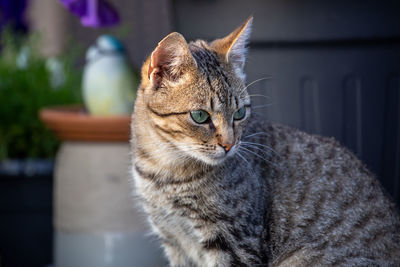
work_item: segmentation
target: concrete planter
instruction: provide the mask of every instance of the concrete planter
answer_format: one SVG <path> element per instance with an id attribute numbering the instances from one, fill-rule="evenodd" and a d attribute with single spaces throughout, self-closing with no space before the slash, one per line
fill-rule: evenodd
<path id="1" fill-rule="evenodd" d="M 145 216 L 135 204 L 135 200 L 132 194 L 132 188 L 130 174 L 129 117 L 98 117 L 91 117 L 76 109 L 56 109 L 57 114 L 51 114 L 51 109 L 41 113 L 43 119 L 64 141 L 56 157 L 54 181 L 54 226 L 55 230 L 54 251 L 55 267 L 67 267 L 71 266 L 82 267 L 92 266 L 101 267 L 150 266 L 162 266 L 166 264 L 159 245 L 154 238 L 150 239 Z M 74 123 L 74 112 L 77 118 Z M 94 141 L 89 141 L 89 135 Z M 62 122 L 66 117 L 67 123 Z M 81 142 L 79 136 L 83 136 Z M 69 114 L 59 114 L 64 112 Z"/>

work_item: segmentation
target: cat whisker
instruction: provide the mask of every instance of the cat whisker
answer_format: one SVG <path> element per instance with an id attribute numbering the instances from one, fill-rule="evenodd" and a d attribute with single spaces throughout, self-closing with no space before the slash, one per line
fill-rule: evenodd
<path id="1" fill-rule="evenodd" d="M 267 156 L 268 155 L 267 151 L 262 148 L 254 146 L 255 145 L 243 144 L 244 146 L 249 148 L 258 150 L 259 151 Z"/>
<path id="2" fill-rule="evenodd" d="M 248 166 L 250 171 L 255 175 L 255 173 L 251 164 L 245 157 L 245 156 L 242 155 L 239 150 L 236 152 L 238 156 L 246 162 Z"/>
<path id="3" fill-rule="evenodd" d="M 239 151 L 237 151 L 237 155 L 240 157 L 251 167 L 251 165 L 249 161 L 242 155 L 241 155 Z"/>
<path id="4" fill-rule="evenodd" d="M 271 99 L 272 97 L 260 94 L 252 94 L 247 96 L 252 97 L 262 97 L 266 98 Z"/>
<path id="5" fill-rule="evenodd" d="M 239 149 L 243 149 L 243 150 L 256 156 L 268 163 L 279 169 L 279 166 L 263 157 L 257 153 L 242 145 L 242 146 L 239 147 Z"/>
<path id="6" fill-rule="evenodd" d="M 243 137 L 244 138 L 249 138 L 253 136 L 260 135 L 268 135 L 268 133 L 264 132 L 256 132 L 258 133 L 254 133 Z"/>
<path id="7" fill-rule="evenodd" d="M 263 152 L 261 153 L 265 153 L 265 155 L 268 155 L 266 151 L 260 148 L 253 146 L 248 146 L 248 148 L 257 149 L 257 150 Z M 274 166 L 279 169 L 278 165 L 277 165 L 271 161 L 270 161 L 266 159 L 264 159 L 264 160 Z M 278 156 L 279 158 L 279 155 Z"/>
<path id="8" fill-rule="evenodd" d="M 246 144 L 254 146 L 259 146 L 267 149 L 271 151 L 276 155 L 279 157 L 280 157 L 279 153 L 275 150 L 269 146 L 267 145 L 262 144 L 253 142 L 241 141 L 239 142 L 245 144 Z"/>
<path id="9" fill-rule="evenodd" d="M 244 145 L 246 147 L 257 147 L 257 149 L 261 149 L 261 151 L 263 151 L 265 153 L 269 152 L 267 151 L 269 150 L 265 150 L 264 147 L 258 147 L 258 146 L 248 142 L 241 142 L 241 145 Z"/>
<path id="10" fill-rule="evenodd" d="M 268 77 L 263 77 L 255 80 L 250 83 L 243 88 L 240 93 L 241 94 L 243 92 L 249 87 L 255 83 L 263 80 L 268 80 L 272 78 L 271 76 L 266 76 Z"/>
<path id="11" fill-rule="evenodd" d="M 249 152 L 249 151 L 253 153 L 251 154 L 254 154 L 254 152 L 249 150 L 249 149 L 244 148 L 246 147 L 241 146 L 238 148 L 238 152 L 240 151 L 247 155 Z M 265 159 L 261 157 L 263 160 L 267 160 Z M 258 154 L 256 155 L 259 157 L 260 157 Z M 267 162 L 269 163 L 268 160 Z"/>
<path id="12" fill-rule="evenodd" d="M 262 108 L 267 107 L 269 107 L 273 105 L 273 103 L 268 103 L 270 104 L 263 105 L 253 106 L 252 109 Z"/>

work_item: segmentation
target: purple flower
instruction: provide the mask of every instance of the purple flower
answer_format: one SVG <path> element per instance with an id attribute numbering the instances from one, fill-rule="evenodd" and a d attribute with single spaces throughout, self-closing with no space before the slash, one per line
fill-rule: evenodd
<path id="1" fill-rule="evenodd" d="M 116 25 L 119 21 L 119 17 L 117 12 L 113 6 L 109 3 L 104 0 L 60 0 L 61 3 L 72 13 L 80 17 L 81 19 L 81 24 L 88 27 L 102 27 Z"/>

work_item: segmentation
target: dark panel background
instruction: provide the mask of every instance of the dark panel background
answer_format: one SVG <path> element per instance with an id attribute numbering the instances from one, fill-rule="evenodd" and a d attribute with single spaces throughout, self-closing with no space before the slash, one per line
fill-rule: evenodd
<path id="1" fill-rule="evenodd" d="M 258 1 L 218 0 L 200 1 L 174 0 L 173 5 L 176 30 L 180 32 L 189 40 L 204 38 L 210 40 L 226 35 L 253 13 L 255 20 L 246 69 L 248 82 L 264 77 L 270 77 L 251 86 L 249 91 L 253 94 L 262 94 L 268 97 L 253 97 L 253 104 L 258 112 L 264 115 L 267 119 L 297 127 L 311 133 L 333 136 L 359 156 L 379 178 L 384 186 L 395 199 L 396 203 L 400 203 L 400 23 L 398 17 L 400 13 L 400 1 L 318 1 L 314 0 L 298 1 L 280 0 Z"/>
<path id="2" fill-rule="evenodd" d="M 52 176 L 12 176 L 2 175 L 0 178 L 0 267 L 43 267 L 48 266 L 52 261 L 52 246 L 53 240 L 52 229 Z"/>

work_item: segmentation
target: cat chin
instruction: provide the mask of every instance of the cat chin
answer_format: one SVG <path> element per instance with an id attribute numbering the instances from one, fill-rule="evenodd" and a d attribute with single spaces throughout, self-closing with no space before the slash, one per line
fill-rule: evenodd
<path id="1" fill-rule="evenodd" d="M 226 160 L 224 159 L 228 158 L 225 156 L 221 158 L 207 158 L 203 159 L 203 163 L 204 162 L 209 165 L 215 166 L 220 164 Z"/>
<path id="2" fill-rule="evenodd" d="M 235 151 L 233 150 L 231 151 L 229 151 L 226 155 L 225 153 L 221 154 L 207 155 L 195 155 L 194 157 L 198 160 L 203 162 L 209 165 L 215 166 L 220 164 L 224 162 L 225 160 L 233 155 L 234 155 Z"/>
<path id="3" fill-rule="evenodd" d="M 213 166 L 217 165 L 221 163 L 227 158 L 225 155 L 219 156 L 212 156 L 203 154 L 199 154 L 197 153 L 195 154 L 191 154 L 191 158 L 192 157 L 198 161 L 199 161 L 208 165 L 212 165 Z"/>

